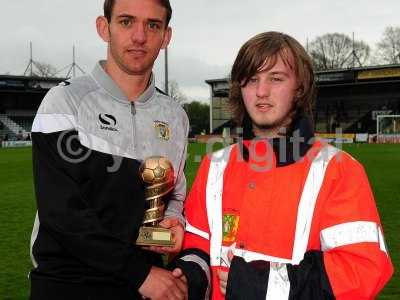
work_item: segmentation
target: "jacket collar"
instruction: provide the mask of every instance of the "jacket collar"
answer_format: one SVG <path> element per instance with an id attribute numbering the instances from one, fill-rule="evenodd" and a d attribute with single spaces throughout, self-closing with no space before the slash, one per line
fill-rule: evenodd
<path id="1" fill-rule="evenodd" d="M 294 163 L 304 157 L 313 144 L 314 134 L 312 123 L 309 117 L 304 115 L 300 115 L 294 118 L 293 125 L 292 127 L 286 136 L 278 138 L 267 139 L 267 142 L 271 145 L 275 155 L 277 167 L 283 167 Z M 238 148 L 243 150 L 243 157 L 247 162 L 249 158 L 249 151 L 246 146 L 249 140 L 255 139 L 255 136 L 249 128 L 249 120 L 244 119 L 243 128 L 243 138 L 245 142 L 243 146 Z"/>
<path id="2" fill-rule="evenodd" d="M 97 63 L 94 68 L 91 74 L 95 81 L 110 95 L 115 99 L 120 102 L 129 103 L 129 99 L 127 97 L 123 92 L 113 80 L 106 72 L 104 68 L 106 61 L 102 60 Z M 136 99 L 134 100 L 135 104 L 143 104 L 152 98 L 155 93 L 155 79 L 153 73 L 151 75 L 148 86 L 144 92 Z"/>

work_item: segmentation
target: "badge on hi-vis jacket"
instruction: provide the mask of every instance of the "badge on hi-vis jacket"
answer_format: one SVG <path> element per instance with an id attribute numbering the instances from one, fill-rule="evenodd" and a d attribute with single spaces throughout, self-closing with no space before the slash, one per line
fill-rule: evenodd
<path id="1" fill-rule="evenodd" d="M 236 241 L 236 237 L 239 225 L 239 216 L 235 214 L 231 213 L 224 213 L 223 218 L 223 242 L 225 245 L 230 244 Z"/>
<path id="2" fill-rule="evenodd" d="M 170 138 L 170 130 L 168 125 L 169 124 L 161 121 L 154 121 L 154 125 L 156 132 L 158 138 L 168 141 Z"/>

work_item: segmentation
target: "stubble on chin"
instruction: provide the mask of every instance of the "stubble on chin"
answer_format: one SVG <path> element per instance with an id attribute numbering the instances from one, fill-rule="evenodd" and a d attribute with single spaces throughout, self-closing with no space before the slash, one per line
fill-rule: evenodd
<path id="1" fill-rule="evenodd" d="M 266 121 L 262 122 L 259 122 L 252 120 L 253 128 L 254 133 L 257 135 L 256 132 L 263 134 L 270 135 L 268 134 L 276 135 L 280 135 L 280 133 L 285 132 L 286 132 L 286 130 L 290 125 L 292 121 L 292 117 L 285 116 L 283 119 L 277 120 L 274 122 L 270 122 Z"/>

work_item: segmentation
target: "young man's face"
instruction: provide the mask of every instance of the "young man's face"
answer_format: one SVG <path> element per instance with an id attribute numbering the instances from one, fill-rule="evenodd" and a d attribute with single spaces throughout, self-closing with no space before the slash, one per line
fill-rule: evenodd
<path id="1" fill-rule="evenodd" d="M 113 60 L 123 71 L 131 75 L 142 75 L 151 72 L 154 63 L 159 53 L 160 49 L 164 48 L 168 45 L 171 35 L 171 28 L 166 27 L 166 9 L 160 5 L 157 0 L 116 0 L 112 13 L 111 20 L 108 27 L 108 35 L 105 40 L 109 43 L 109 59 Z"/>
<path id="2" fill-rule="evenodd" d="M 291 119 L 291 113 L 298 84 L 294 71 L 287 65 L 286 65 L 278 54 L 276 64 L 270 69 L 267 72 L 264 67 L 251 77 L 246 86 L 242 87 L 241 91 L 245 107 L 252 121 L 255 136 L 274 137 L 278 136 L 280 128 L 289 126 Z"/>

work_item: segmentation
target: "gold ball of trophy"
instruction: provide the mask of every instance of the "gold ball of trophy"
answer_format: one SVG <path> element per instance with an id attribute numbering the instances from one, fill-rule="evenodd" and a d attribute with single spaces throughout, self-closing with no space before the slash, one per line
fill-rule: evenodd
<path id="1" fill-rule="evenodd" d="M 163 197 L 173 190 L 174 186 L 174 171 L 173 166 L 169 160 L 164 157 L 158 156 L 146 158 L 139 169 L 140 175 L 145 185 L 145 200 L 148 201 L 148 208 L 145 212 L 142 225 L 139 230 L 139 235 L 136 244 L 143 246 L 173 246 L 172 235 L 170 230 L 159 227 L 159 222 L 164 218 L 165 204 Z"/>

